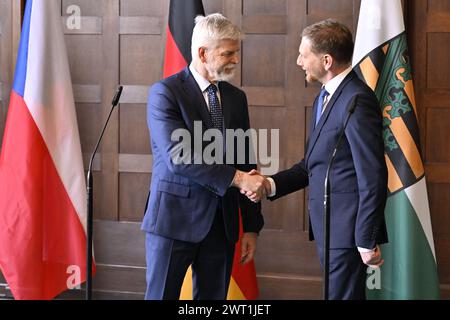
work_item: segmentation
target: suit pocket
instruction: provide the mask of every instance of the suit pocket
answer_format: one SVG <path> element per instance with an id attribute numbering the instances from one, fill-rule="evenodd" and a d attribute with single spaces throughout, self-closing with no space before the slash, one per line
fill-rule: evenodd
<path id="1" fill-rule="evenodd" d="M 190 187 L 187 185 L 161 180 L 158 182 L 158 201 L 158 209 L 155 221 L 155 226 L 154 231 L 158 234 L 169 237 L 173 237 L 179 239 L 187 239 L 180 234 L 187 232 L 190 232 L 191 221 L 193 212 L 195 212 L 196 203 L 197 199 L 194 197 L 189 198 L 190 192 Z"/>
<path id="2" fill-rule="evenodd" d="M 158 186 L 158 191 L 160 191 L 168 193 L 177 196 L 185 198 L 189 197 L 190 190 L 189 186 L 176 183 L 168 182 L 169 181 L 160 180 Z"/>

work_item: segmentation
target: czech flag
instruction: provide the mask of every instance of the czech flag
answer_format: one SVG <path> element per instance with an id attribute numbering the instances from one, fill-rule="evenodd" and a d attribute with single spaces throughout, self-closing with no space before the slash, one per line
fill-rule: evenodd
<path id="1" fill-rule="evenodd" d="M 15 299 L 52 299 L 63 291 L 77 287 L 86 277 L 86 191 L 79 135 L 69 68 L 58 1 L 38 0 L 27 0 L 13 86 L 12 90 L 0 160 L 0 267 Z"/>

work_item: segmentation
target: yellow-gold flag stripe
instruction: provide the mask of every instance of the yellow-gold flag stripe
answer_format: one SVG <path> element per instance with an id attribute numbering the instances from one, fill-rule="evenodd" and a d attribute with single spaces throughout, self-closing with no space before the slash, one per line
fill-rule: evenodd
<path id="1" fill-rule="evenodd" d="M 388 187 L 390 192 L 392 193 L 402 188 L 403 188 L 403 184 L 395 168 L 388 155 L 386 154 L 385 153 L 386 166 L 387 164 L 388 172 Z"/>
<path id="2" fill-rule="evenodd" d="M 180 300 L 191 300 L 193 299 L 192 294 L 192 271 L 190 266 L 188 270 L 186 273 L 182 287 L 182 289 L 180 295 Z M 227 297 L 228 300 L 246 300 L 246 299 L 243 293 L 236 282 L 232 276 L 231 278 Z"/>
<path id="3" fill-rule="evenodd" d="M 374 92 L 376 87 L 379 76 L 379 74 L 370 57 L 366 57 L 359 65 L 362 74 L 368 86 L 369 86 Z"/>

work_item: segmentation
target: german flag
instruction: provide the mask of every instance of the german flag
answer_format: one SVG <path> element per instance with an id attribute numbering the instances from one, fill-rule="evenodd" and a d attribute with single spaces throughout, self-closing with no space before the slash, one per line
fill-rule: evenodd
<path id="1" fill-rule="evenodd" d="M 170 76 L 178 72 L 189 64 L 192 60 L 191 53 L 191 41 L 193 30 L 195 23 L 195 17 L 199 15 L 205 15 L 203 5 L 201 0 L 171 0 L 170 2 L 169 21 L 167 31 L 167 37 L 166 44 L 163 76 L 166 77 Z"/>

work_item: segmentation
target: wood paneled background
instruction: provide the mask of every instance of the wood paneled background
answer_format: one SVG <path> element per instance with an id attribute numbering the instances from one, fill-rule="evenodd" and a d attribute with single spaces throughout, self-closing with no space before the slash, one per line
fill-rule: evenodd
<path id="1" fill-rule="evenodd" d="M 152 158 L 146 121 L 146 103 L 148 87 L 162 77 L 163 57 L 169 0 L 56 0 L 61 4 L 62 23 L 66 24 L 68 5 L 79 5 L 82 16 L 80 30 L 71 30 L 65 27 L 65 31 L 85 165 L 94 146 L 103 122 L 109 111 L 111 98 L 118 84 L 125 86 L 120 106 L 114 113 L 94 164 L 95 249 L 98 271 L 94 281 L 94 298 L 142 299 L 145 289 L 145 261 L 144 234 L 139 230 L 151 176 Z M 302 158 L 312 101 L 318 90 L 316 85 L 306 85 L 303 73 L 296 65 L 301 30 L 308 24 L 330 17 L 344 21 L 355 33 L 358 17 L 360 0 L 203 0 L 206 13 L 221 12 L 242 27 L 247 36 L 242 45 L 240 68 L 234 83 L 247 91 L 252 128 L 280 129 L 280 170 L 288 167 Z M 426 169 L 439 272 L 443 298 L 450 298 L 450 149 L 447 142 L 450 138 L 450 63 L 448 57 L 450 46 L 450 6 L 447 0 L 404 0 L 421 130 L 422 146 Z M 259 239 L 256 265 L 261 299 L 319 299 L 321 295 L 321 277 L 314 243 L 308 242 L 308 221 L 305 209 L 305 192 L 298 192 L 273 203 L 263 201 L 263 209 L 266 223 Z M 20 30 L 20 11 L 22 0 L 0 0 L 0 139 L 2 139 Z M 81 298 L 81 293 L 69 292 L 64 297 Z M 0 296 L 10 294 L 0 284 Z"/>
<path id="2" fill-rule="evenodd" d="M 409 4 L 409 38 L 412 60 L 419 120 L 421 133 L 422 153 L 424 157 L 431 214 L 441 290 L 443 298 L 450 299 L 450 144 L 450 62 L 449 58 L 450 48 L 450 0 L 430 0 L 424 1 L 416 0 Z"/>

